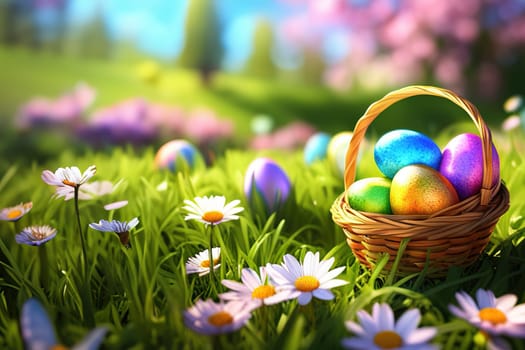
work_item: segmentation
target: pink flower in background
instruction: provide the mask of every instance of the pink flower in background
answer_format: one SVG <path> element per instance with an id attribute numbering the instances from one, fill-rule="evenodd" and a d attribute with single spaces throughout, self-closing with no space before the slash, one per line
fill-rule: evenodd
<path id="1" fill-rule="evenodd" d="M 16 127 L 20 129 L 28 129 L 34 127 L 72 126 L 80 122 L 88 109 L 92 104 L 96 96 L 96 91 L 91 87 L 85 83 L 78 83 L 74 88 L 56 99 L 52 99 L 44 97 L 36 97 L 21 106 L 15 121 Z"/>
<path id="2" fill-rule="evenodd" d="M 221 139 L 232 137 L 234 132 L 234 126 L 231 120 L 218 118 L 213 110 L 201 108 L 193 111 L 189 114 L 184 127 L 184 136 L 192 140 L 198 144 L 209 143 Z"/>
<path id="3" fill-rule="evenodd" d="M 150 123 L 147 117 L 148 105 L 146 101 L 140 98 L 133 98 L 99 110 L 94 113 L 91 118 L 84 127 L 78 130 L 80 136 L 95 145 L 118 144 L 125 144 L 142 145 L 153 141 L 158 135 L 158 131 L 156 127 Z"/>
<path id="4" fill-rule="evenodd" d="M 156 128 L 161 135 L 170 138 L 183 134 L 186 121 L 186 117 L 184 111 L 178 106 L 155 103 L 149 103 L 148 106 L 146 116 L 147 120 Z"/>
<path id="5" fill-rule="evenodd" d="M 273 133 L 258 135 L 253 138 L 250 144 L 251 148 L 258 149 L 267 149 L 271 148 L 276 149 L 292 149 L 303 146 L 309 138 L 311 136 L 316 132 L 316 129 L 308 123 L 300 121 L 294 121 L 274 131 Z"/>

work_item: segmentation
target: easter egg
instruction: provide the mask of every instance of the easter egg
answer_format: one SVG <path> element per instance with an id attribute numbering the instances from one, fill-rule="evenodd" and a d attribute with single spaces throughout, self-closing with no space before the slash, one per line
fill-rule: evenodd
<path id="1" fill-rule="evenodd" d="M 348 204 L 355 210 L 369 212 L 387 214 L 391 214 L 390 199 L 390 194 L 391 180 L 386 178 L 378 177 L 367 178 L 361 179 L 351 184 L 346 191 L 346 196 Z"/>
<path id="2" fill-rule="evenodd" d="M 311 164 L 317 160 L 321 160 L 326 158 L 327 154 L 328 145 L 332 137 L 328 134 L 323 132 L 319 132 L 309 137 L 305 145 L 303 153 L 306 164 Z"/>
<path id="3" fill-rule="evenodd" d="M 393 214 L 410 215 L 428 215 L 458 203 L 459 199 L 455 189 L 451 183 L 441 174 L 436 170 L 428 166 L 416 164 L 404 167 L 397 172 L 392 180 L 390 192 L 390 203 Z"/>
<path id="4" fill-rule="evenodd" d="M 267 213 L 275 212 L 287 199 L 290 193 L 291 187 L 291 183 L 285 171 L 276 163 L 272 159 L 266 158 L 257 158 L 249 164 L 245 175 L 244 184 L 244 193 L 251 206 L 256 208 L 262 203 Z"/>
<path id="5" fill-rule="evenodd" d="M 389 132 L 380 137 L 374 148 L 374 159 L 380 171 L 389 178 L 393 178 L 397 171 L 408 165 L 415 164 L 423 164 L 435 169 L 439 169 L 441 158 L 441 150 L 430 137 L 416 131 L 404 129 L 398 129 Z"/>
<path id="6" fill-rule="evenodd" d="M 166 143 L 159 148 L 155 156 L 154 163 L 158 169 L 167 169 L 173 172 L 192 170 L 198 163 L 203 163 L 203 158 L 197 148 L 187 141 L 182 139 L 176 139 L 178 140 L 173 140 Z"/>
<path id="7" fill-rule="evenodd" d="M 340 176 L 340 177 L 344 176 L 345 169 L 346 155 L 350 141 L 351 141 L 353 133 L 349 131 L 344 131 L 336 134 L 332 137 L 328 145 L 327 152 L 327 157 L 330 163 L 336 174 Z M 363 153 L 363 150 L 367 147 L 367 143 L 366 139 L 362 139 L 357 156 L 358 163 Z"/>
<path id="8" fill-rule="evenodd" d="M 455 187 L 460 199 L 464 199 L 479 192 L 482 184 L 483 171 L 482 150 L 482 140 L 478 135 L 470 133 L 465 133 L 452 138 L 449 142 L 443 149 L 441 164 L 439 170 Z M 495 186 L 500 180 L 500 168 L 499 157 L 495 147 L 492 144 L 492 167 L 493 177 L 492 186 Z"/>

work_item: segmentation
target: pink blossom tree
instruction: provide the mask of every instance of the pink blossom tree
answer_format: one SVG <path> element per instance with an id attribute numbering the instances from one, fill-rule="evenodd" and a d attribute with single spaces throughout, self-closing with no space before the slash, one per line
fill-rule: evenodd
<path id="1" fill-rule="evenodd" d="M 285 34 L 291 25 L 296 33 L 302 33 L 303 38 L 312 37 L 317 45 L 319 41 L 327 38 L 334 29 L 345 33 L 349 49 L 345 58 L 330 66 L 325 75 L 326 82 L 333 86 L 346 89 L 352 86 L 367 87 L 392 87 L 410 83 L 435 83 L 458 91 L 476 93 L 486 97 L 504 94 L 504 82 L 516 75 L 508 73 L 523 64 L 525 51 L 525 2 L 516 0 L 438 0 L 287 0 L 305 9 L 282 25 Z M 296 37 L 290 37 L 296 42 Z"/>

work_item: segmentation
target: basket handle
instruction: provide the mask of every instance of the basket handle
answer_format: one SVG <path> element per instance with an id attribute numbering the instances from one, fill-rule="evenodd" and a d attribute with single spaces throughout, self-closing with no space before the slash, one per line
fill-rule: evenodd
<path id="1" fill-rule="evenodd" d="M 492 193 L 497 193 L 499 186 L 499 182 L 495 188 L 491 188 L 493 176 L 492 165 L 492 138 L 491 133 L 481 116 L 478 110 L 472 103 L 449 90 L 432 86 L 414 85 L 395 90 L 389 93 L 379 100 L 371 104 L 355 125 L 352 137 L 346 153 L 344 181 L 346 190 L 354 182 L 356 173 L 357 163 L 357 157 L 360 144 L 364 137 L 368 127 L 378 116 L 383 111 L 393 104 L 399 101 L 413 96 L 422 95 L 428 95 L 440 97 L 447 99 L 451 101 L 460 107 L 470 116 L 479 132 L 482 142 L 483 175 L 482 180 L 482 187 L 480 191 L 481 197 L 481 205 L 487 205 L 492 197 Z"/>

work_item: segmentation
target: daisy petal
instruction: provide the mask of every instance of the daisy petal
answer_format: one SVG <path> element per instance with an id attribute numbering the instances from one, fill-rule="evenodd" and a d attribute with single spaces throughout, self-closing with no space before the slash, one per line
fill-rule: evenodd
<path id="1" fill-rule="evenodd" d="M 312 293 L 310 292 L 302 292 L 298 297 L 298 303 L 301 305 L 305 305 L 309 303 L 312 299 Z"/>
<path id="2" fill-rule="evenodd" d="M 488 290 L 480 289 L 476 292 L 476 298 L 479 309 L 482 309 L 488 307 L 494 307 L 496 299 L 492 291 Z"/>
<path id="3" fill-rule="evenodd" d="M 331 300 L 335 298 L 334 294 L 330 291 L 331 290 L 318 288 L 312 291 L 313 296 L 319 299 L 324 300 Z"/>
<path id="4" fill-rule="evenodd" d="M 421 319 L 421 315 L 418 309 L 412 309 L 405 312 L 398 320 L 395 327 L 395 331 L 404 338 L 411 333 L 416 329 Z"/>
<path id="5" fill-rule="evenodd" d="M 424 343 L 429 341 L 436 336 L 437 332 L 437 329 L 433 327 L 423 327 L 412 331 L 412 332 L 404 337 L 404 339 L 407 344 L 419 344 Z"/>
<path id="6" fill-rule="evenodd" d="M 352 338 L 344 338 L 341 343 L 342 346 L 347 349 L 358 350 L 369 350 L 374 348 L 371 348 L 372 340 L 368 339 L 358 338 L 360 337 L 356 337 Z"/>

